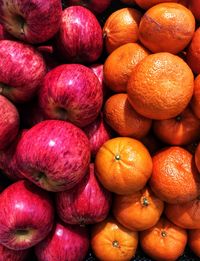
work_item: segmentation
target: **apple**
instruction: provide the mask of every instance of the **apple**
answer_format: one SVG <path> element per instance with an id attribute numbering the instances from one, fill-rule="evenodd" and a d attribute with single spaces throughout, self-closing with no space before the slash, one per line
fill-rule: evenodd
<path id="1" fill-rule="evenodd" d="M 35 251 L 38 261 L 54 261 L 58 260 L 63 261 L 79 261 L 84 260 L 88 250 L 89 246 L 89 238 L 87 229 L 84 227 L 67 225 L 59 221 L 55 224 L 54 228 L 47 238 L 41 242 L 35 247 Z"/>
<path id="2" fill-rule="evenodd" d="M 99 182 L 96 177 L 94 169 L 94 164 L 90 164 L 90 167 L 88 171 L 88 175 L 77 185 L 73 189 L 66 191 L 60 192 L 56 194 L 56 201 L 57 213 L 61 219 L 66 223 L 71 224 L 78 224 L 82 225 L 91 224 L 97 223 L 103 221 L 108 215 L 111 204 L 111 193 L 104 188 Z"/>
<path id="3" fill-rule="evenodd" d="M 15 106 L 5 97 L 1 95 L 0 96 L 0 150 L 2 150 L 6 148 L 16 137 L 18 133 L 19 129 L 19 125 L 20 121 L 18 112 Z"/>
<path id="4" fill-rule="evenodd" d="M 37 124 L 27 131 L 20 140 L 17 146 L 16 156 L 18 168 L 25 177 L 44 189 L 55 192 L 70 189 L 76 185 L 83 178 L 87 171 L 90 160 L 90 147 L 88 139 L 82 130 L 73 125 L 73 124 L 57 120 L 46 120 Z"/>
<path id="5" fill-rule="evenodd" d="M 15 139 L 10 145 L 3 150 L 0 151 L 0 168 L 3 172 L 10 180 L 15 181 L 22 179 L 24 179 L 24 177 L 18 168 L 17 162 L 16 159 L 16 151 L 17 145 L 22 136 L 24 135 L 27 130 L 20 130 L 17 137 Z"/>
<path id="6" fill-rule="evenodd" d="M 112 93 L 111 89 L 106 86 L 104 79 L 103 68 L 103 64 L 94 64 L 90 66 L 90 67 L 95 74 L 98 78 L 101 84 L 103 92 L 103 98 L 105 102 L 112 94 Z"/>
<path id="7" fill-rule="evenodd" d="M 26 261 L 28 260 L 28 256 L 30 252 L 30 250 L 28 249 L 16 251 L 11 249 L 7 248 L 1 244 L 0 245 L 0 261 Z"/>
<path id="8" fill-rule="evenodd" d="M 40 54 L 36 50 L 30 46 L 19 42 L 8 40 L 1 40 L 0 43 L 0 94 L 5 96 L 11 100 L 15 102 L 24 102 L 30 99 L 34 95 L 37 90 L 39 85 L 46 73 L 46 66 L 44 60 Z"/>
<path id="9" fill-rule="evenodd" d="M 103 36 L 101 27 L 97 19 L 93 13 L 86 8 L 79 6 L 70 6 L 64 10 L 62 14 L 61 25 L 59 30 L 57 39 L 55 47 L 63 60 L 72 63 L 91 63 L 96 61 L 100 56 L 102 52 L 103 46 Z"/>
<path id="10" fill-rule="evenodd" d="M 0 40 L 14 40 L 15 38 L 6 31 L 2 24 L 0 24 Z"/>
<path id="11" fill-rule="evenodd" d="M 46 74 L 42 85 L 39 91 L 39 105 L 42 109 L 47 118 L 52 119 L 57 119 L 69 121 L 79 127 L 83 127 L 89 124 L 94 121 L 97 117 L 99 113 L 102 106 L 102 102 L 103 98 L 102 89 L 99 81 L 95 74 L 88 67 L 78 64 L 64 64 L 55 68 Z"/>
<path id="12" fill-rule="evenodd" d="M 35 245 L 44 239 L 50 232 L 53 226 L 54 216 L 54 210 L 52 202 L 50 197 L 47 193 L 36 186 L 32 183 L 26 180 L 22 180 L 14 183 L 6 188 L 0 195 L 0 243 L 9 248 L 15 250 L 21 250 L 29 248 Z"/>
<path id="13" fill-rule="evenodd" d="M 111 130 L 107 124 L 105 122 L 101 113 L 98 118 L 93 122 L 84 128 L 83 129 L 88 138 L 90 143 L 91 155 L 94 158 L 96 155 L 101 146 L 108 140 L 111 139 L 112 135 Z"/>
<path id="14" fill-rule="evenodd" d="M 5 0 L 1 0 L 0 9 L 0 23 L 2 23 L 8 32 L 20 40 L 34 44 L 35 43 L 39 43 L 47 41 L 55 35 L 59 28 L 61 19 L 62 11 L 62 6 L 60 0 L 50 0 L 46 1 L 40 0 L 15 0 L 9 1 Z"/>
<path id="15" fill-rule="evenodd" d="M 111 0 L 100 0 L 102 1 L 96 0 L 70 0 L 66 1 L 68 4 L 69 5 L 81 5 L 88 8 L 92 11 L 98 14 L 99 14 L 105 11 L 109 6 L 111 2 Z"/>

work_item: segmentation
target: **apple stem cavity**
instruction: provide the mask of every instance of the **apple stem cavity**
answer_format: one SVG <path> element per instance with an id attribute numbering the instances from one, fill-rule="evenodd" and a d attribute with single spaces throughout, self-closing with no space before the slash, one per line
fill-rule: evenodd
<path id="1" fill-rule="evenodd" d="M 28 229 L 17 229 L 15 233 L 17 235 L 22 236 L 26 236 L 28 233 L 29 235 L 29 233 Z"/>

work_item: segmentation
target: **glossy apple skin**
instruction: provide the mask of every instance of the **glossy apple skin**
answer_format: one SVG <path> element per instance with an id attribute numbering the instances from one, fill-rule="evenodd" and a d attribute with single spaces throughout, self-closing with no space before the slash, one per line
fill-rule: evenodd
<path id="1" fill-rule="evenodd" d="M 29 249 L 16 251 L 14 250 L 10 250 L 12 249 L 7 248 L 1 244 L 0 245 L 0 261 L 25 261 L 29 260 L 27 258 L 30 252 Z"/>
<path id="2" fill-rule="evenodd" d="M 102 113 L 96 120 L 89 125 L 84 128 L 83 129 L 89 140 L 90 144 L 91 154 L 93 158 L 95 157 L 97 153 L 100 148 L 107 140 L 111 139 L 112 135 L 111 131 L 108 125 L 104 122 Z"/>
<path id="3" fill-rule="evenodd" d="M 55 225 L 54 228 L 48 237 L 41 242 L 35 247 L 35 251 L 38 261 L 76 261 L 80 261 L 84 260 L 88 250 L 89 246 L 89 241 L 88 232 L 85 227 L 75 226 L 64 224 L 58 221 Z"/>
<path id="4" fill-rule="evenodd" d="M 95 175 L 94 168 L 94 164 L 90 164 L 90 167 L 87 175 L 83 179 L 80 183 L 71 190 L 61 192 L 56 194 L 56 201 L 57 213 L 61 219 L 66 223 L 71 224 L 81 224 L 79 225 L 92 224 L 97 223 L 103 221 L 107 217 L 111 204 L 111 193 L 108 191 L 100 184 Z"/>
<path id="5" fill-rule="evenodd" d="M 56 43 L 56 47 L 61 56 L 66 61 L 72 63 L 91 63 L 96 61 L 100 56 L 102 52 L 103 46 L 103 36 L 101 27 L 97 19 L 92 12 L 85 8 L 81 6 L 73 6 L 66 8 L 63 12 L 61 21 L 61 25 L 59 30 L 58 37 Z"/>
<path id="6" fill-rule="evenodd" d="M 24 135 L 27 130 L 20 130 L 20 131 L 14 141 L 7 147 L 3 150 L 0 151 L 0 168 L 4 173 L 10 180 L 15 181 L 22 179 L 24 179 L 24 177 L 20 171 L 17 164 L 16 155 L 16 151 L 17 145 L 22 136 Z"/>
<path id="7" fill-rule="evenodd" d="M 5 96 L 11 100 L 15 102 L 23 102 L 27 101 L 34 95 L 37 90 L 39 85 L 46 73 L 46 66 L 44 60 L 40 54 L 30 46 L 19 42 L 7 40 L 2 40 L 0 43 L 0 55 L 1 59 L 0 64 L 0 94 Z"/>
<path id="8" fill-rule="evenodd" d="M 16 137 L 18 133 L 20 121 L 18 112 L 16 107 L 5 97 L 1 95 L 0 96 L 0 150 L 2 150 L 6 148 Z"/>
<path id="9" fill-rule="evenodd" d="M 72 5 L 81 5 L 88 8 L 92 11 L 98 14 L 99 14 L 105 11 L 109 6 L 111 2 L 111 0 L 100 0 L 102 1 L 98 0 L 69 0 L 65 2 L 70 2 L 67 4 Z"/>
<path id="10" fill-rule="evenodd" d="M 57 119 L 69 121 L 79 127 L 83 127 L 89 124 L 94 121 L 97 117 L 99 113 L 102 106 L 102 102 L 103 98 L 102 88 L 98 79 L 94 73 L 88 67 L 78 64 L 65 64 L 59 66 L 47 73 L 45 77 L 42 85 L 39 91 L 39 105 L 42 109 L 47 118 L 52 119 Z"/>
<path id="11" fill-rule="evenodd" d="M 29 248 L 35 245 L 45 238 L 49 233 L 53 226 L 54 214 L 54 210 L 52 202 L 49 194 L 39 188 L 32 183 L 26 180 L 21 180 L 11 185 L 4 190 L 0 195 L 0 243 L 9 248 L 15 250 L 21 250 Z M 30 231 L 25 235 L 20 235 L 17 231 L 19 230 L 25 230 Z"/>
<path id="12" fill-rule="evenodd" d="M 20 40 L 34 44 L 35 43 L 39 43 L 47 41 L 55 35 L 59 28 L 61 19 L 62 9 L 61 0 L 50 0 L 46 1 L 40 0 L 14 0 L 10 1 L 4 0 L 0 0 L 0 21 L 5 27 L 8 32 Z"/>
<path id="13" fill-rule="evenodd" d="M 17 147 L 16 156 L 19 169 L 27 179 L 28 179 L 44 189 L 55 192 L 70 189 L 73 187 L 83 178 L 87 171 L 90 160 L 90 147 L 88 139 L 84 132 L 72 124 L 63 121 L 55 120 L 46 120 L 37 124 L 27 131 L 20 140 Z"/>

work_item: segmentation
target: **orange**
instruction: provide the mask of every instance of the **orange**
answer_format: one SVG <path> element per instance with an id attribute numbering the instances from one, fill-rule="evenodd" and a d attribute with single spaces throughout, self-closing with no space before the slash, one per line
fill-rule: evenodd
<path id="1" fill-rule="evenodd" d="M 143 116 L 154 119 L 161 120 L 172 118 L 180 114 L 187 106 L 193 94 L 194 82 L 194 77 L 192 72 L 188 65 L 178 56 L 166 52 L 162 53 L 152 54 L 142 60 L 133 71 L 129 79 L 127 89 L 129 101 L 134 109 Z"/>
<path id="2" fill-rule="evenodd" d="M 149 9 L 151 7 L 160 3 L 167 2 L 176 2 L 179 0 L 135 0 L 136 4 L 140 6 L 141 8 L 145 9 Z"/>
<path id="3" fill-rule="evenodd" d="M 139 231 L 143 230 L 148 229 L 155 225 L 159 220 L 164 208 L 164 203 L 158 198 L 154 195 L 150 188 L 146 187 L 141 190 L 130 195 L 115 195 L 114 197 L 113 212 L 116 219 L 124 226 L 134 231 Z"/>
<path id="4" fill-rule="evenodd" d="M 198 143 L 198 145 L 195 151 L 195 163 L 198 170 L 200 173 L 200 143 Z"/>
<path id="5" fill-rule="evenodd" d="M 196 117 L 200 119 L 200 74 L 195 78 L 194 85 L 194 91 L 191 102 L 191 107 L 193 111 L 196 116 Z"/>
<path id="6" fill-rule="evenodd" d="M 151 175 L 152 169 L 152 160 L 150 155 L 148 151 L 144 145 L 138 140 L 126 137 L 118 137 L 109 140 L 103 144 L 103 145 L 99 150 L 96 156 L 95 163 L 96 173 L 98 178 L 105 188 L 115 193 L 124 195 L 133 193 L 143 188 Z"/>
<path id="7" fill-rule="evenodd" d="M 199 257 L 200 257 L 200 229 L 196 229 L 198 230 L 190 230 L 188 234 L 188 243 L 190 247 L 190 248 L 195 254 L 196 255 Z"/>
<path id="8" fill-rule="evenodd" d="M 129 261 L 135 254 L 137 248 L 138 242 L 138 236 L 137 232 L 131 231 L 121 225 L 114 219 L 109 218 L 91 227 L 91 246 L 94 253 L 98 260 L 107 261 Z"/>
<path id="9" fill-rule="evenodd" d="M 186 246 L 187 240 L 187 231 L 173 224 L 166 219 L 165 218 L 161 218 L 157 224 L 153 227 L 147 230 L 140 232 L 140 244 L 143 250 L 152 258 L 157 261 L 174 261 L 178 259 L 183 253 Z"/>
<path id="10" fill-rule="evenodd" d="M 112 13 L 107 19 L 103 28 L 103 34 L 105 42 L 106 49 L 108 53 L 110 53 L 120 46 L 127 43 L 133 43 L 137 41 L 138 39 L 139 30 L 138 28 L 141 17 L 141 13 L 137 10 L 132 8 L 122 8 Z"/>
<path id="11" fill-rule="evenodd" d="M 200 0 L 188 0 L 188 7 L 192 12 L 196 19 L 196 20 L 200 21 Z"/>
<path id="12" fill-rule="evenodd" d="M 154 121 L 153 126 L 154 132 L 159 139 L 166 143 L 173 145 L 184 145 L 192 143 L 200 138 L 200 121 L 194 114 L 190 108 L 186 108 L 182 113 L 175 117 L 170 119 L 158 121 Z"/>
<path id="13" fill-rule="evenodd" d="M 183 204 L 166 204 L 165 211 L 165 213 L 168 219 L 175 224 L 180 227 L 187 229 L 200 229 L 200 198 L 197 198 L 193 200 Z"/>
<path id="14" fill-rule="evenodd" d="M 127 84 L 129 78 L 131 73 L 137 64 L 150 53 L 143 47 L 140 45 L 136 43 L 129 43 L 119 47 L 110 54 L 106 60 L 104 64 L 104 79 L 107 86 L 111 89 L 116 92 L 126 92 Z"/>
<path id="15" fill-rule="evenodd" d="M 180 4 L 176 3 L 162 3 L 152 7 L 145 13 L 140 22 L 139 29 L 139 39 L 145 47 L 154 53 L 159 52 L 168 52 L 176 54 L 183 50 L 187 46 L 191 40 L 195 30 L 195 19 L 191 11 L 184 6 Z"/>
<path id="16" fill-rule="evenodd" d="M 106 102 L 104 108 L 104 116 L 106 121 L 110 127 L 114 130 L 121 136 L 127 136 L 132 137 L 138 139 L 144 137 L 149 131 L 151 127 L 152 120 L 146 118 L 139 114 L 133 109 L 128 100 L 127 94 L 123 93 L 119 94 L 116 94 L 110 97 Z"/>
<path id="17" fill-rule="evenodd" d="M 199 187 L 200 183 L 200 175 L 197 170 L 195 166 L 194 159 L 191 153 L 184 149 L 177 146 L 166 148 L 158 152 L 154 155 L 153 160 L 153 168 L 152 175 L 150 181 L 150 185 L 154 193 L 162 200 L 172 204 L 186 203 L 196 198 L 200 193 Z"/>
<path id="18" fill-rule="evenodd" d="M 195 74 L 200 74 L 200 28 L 198 28 L 195 32 L 191 42 L 188 49 L 187 54 L 187 62 L 188 64 Z"/>

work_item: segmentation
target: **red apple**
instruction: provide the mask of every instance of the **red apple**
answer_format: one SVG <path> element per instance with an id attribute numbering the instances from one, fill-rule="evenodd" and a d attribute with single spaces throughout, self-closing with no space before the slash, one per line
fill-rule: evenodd
<path id="1" fill-rule="evenodd" d="M 18 168 L 17 162 L 16 159 L 16 148 L 18 143 L 21 138 L 25 133 L 28 130 L 20 130 L 20 131 L 16 139 L 5 149 L 0 151 L 0 169 L 3 170 L 4 174 L 11 180 L 14 181 L 22 179 L 24 179 L 24 177 Z"/>
<path id="2" fill-rule="evenodd" d="M 95 74 L 87 67 L 79 64 L 65 64 L 59 66 L 47 73 L 45 77 L 42 85 L 39 91 L 39 104 L 47 118 L 52 119 L 59 119 L 69 121 L 79 127 L 83 127 L 89 124 L 94 121 L 97 117 L 99 113 L 102 106 L 103 95 L 102 94 L 102 89 L 99 81 Z"/>
<path id="3" fill-rule="evenodd" d="M 103 41 L 102 30 L 100 25 L 97 19 L 92 12 L 85 8 L 81 6 L 72 6 L 67 8 L 63 11 L 60 29 L 58 35 L 57 41 L 56 43 L 56 47 L 63 58 L 71 63 L 88 63 L 95 62 L 100 56 L 102 52 L 103 45 Z"/>
<path id="4" fill-rule="evenodd" d="M 48 235 L 51 230 L 53 225 L 54 215 L 54 211 L 52 203 L 50 197 L 47 193 L 28 181 L 23 180 L 12 184 L 3 191 L 0 195 L 0 243 L 9 248 L 15 250 L 21 250 L 29 248 L 35 245 L 44 239 Z"/>
<path id="5" fill-rule="evenodd" d="M 62 222 L 57 222 L 54 227 L 54 228 L 48 237 L 41 242 L 35 247 L 35 251 L 38 261 L 75 261 L 79 261 L 84 260 L 88 250 L 89 246 L 89 239 L 87 230 L 85 227 L 73 226 L 60 223 Z"/>
<path id="6" fill-rule="evenodd" d="M 92 11 L 99 14 L 105 11 L 109 6 L 111 2 L 111 0 L 70 0 L 66 1 L 70 5 L 81 5 L 88 8 Z"/>
<path id="7" fill-rule="evenodd" d="M 103 68 L 103 64 L 94 64 L 90 66 L 90 67 L 95 74 L 98 78 L 101 84 L 103 92 L 103 95 L 104 101 L 108 99 L 107 98 L 111 96 L 111 89 L 107 87 L 104 81 Z"/>
<path id="8" fill-rule="evenodd" d="M 17 250 L 12 250 L 8 248 L 7 248 L 1 244 L 0 245 L 0 261 L 26 261 L 28 260 L 28 256 L 30 252 L 29 249 L 16 251 Z"/>
<path id="9" fill-rule="evenodd" d="M 24 102 L 28 100 L 33 96 L 36 91 L 46 72 L 46 67 L 43 59 L 41 55 L 35 50 L 31 46 L 21 43 L 14 41 L 6 40 L 2 40 L 0 43 L 0 94 L 2 94 L 13 101 L 18 102 Z"/>
<path id="10" fill-rule="evenodd" d="M 91 154 L 93 158 L 97 155 L 96 154 L 101 146 L 108 140 L 112 137 L 110 128 L 109 127 L 105 122 L 102 115 L 98 115 L 100 116 L 93 122 L 89 125 L 84 128 L 83 129 L 89 140 L 90 144 Z"/>
<path id="11" fill-rule="evenodd" d="M 0 40 L 14 40 L 15 38 L 6 31 L 2 24 L 0 24 Z"/>
<path id="12" fill-rule="evenodd" d="M 5 0 L 1 0 L 0 7 L 0 21 L 5 27 L 8 32 L 17 38 L 30 43 L 39 43 L 47 41 L 55 35 L 59 28 L 61 19 L 62 9 L 61 0 L 50 0 L 46 1 L 40 0 L 15 0 L 9 1 Z"/>
<path id="13" fill-rule="evenodd" d="M 19 141 L 16 154 L 18 167 L 25 177 L 39 186 L 46 190 L 57 192 L 72 188 L 83 178 L 87 171 L 90 160 L 90 151 L 88 139 L 84 132 L 72 124 L 63 121 L 55 120 L 46 120 L 37 124 L 27 131 Z"/>
<path id="14" fill-rule="evenodd" d="M 111 204 L 111 193 L 108 191 L 100 184 L 95 175 L 94 168 L 94 164 L 90 164 L 90 167 L 87 176 L 76 186 L 72 190 L 60 192 L 56 194 L 56 202 L 57 212 L 59 216 L 65 223 L 72 224 L 78 224 L 82 225 L 87 224 L 92 224 L 103 221 L 107 217 Z"/>
<path id="15" fill-rule="evenodd" d="M 5 97 L 1 95 L 0 96 L 0 150 L 2 150 L 6 148 L 16 137 L 18 133 L 19 129 L 19 115 L 17 110 L 15 106 Z"/>

